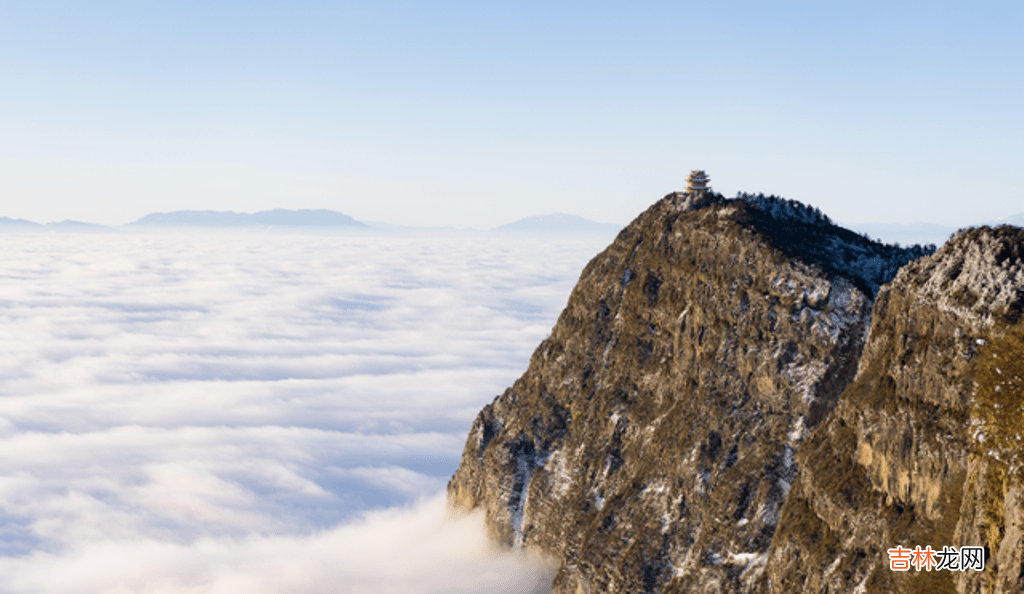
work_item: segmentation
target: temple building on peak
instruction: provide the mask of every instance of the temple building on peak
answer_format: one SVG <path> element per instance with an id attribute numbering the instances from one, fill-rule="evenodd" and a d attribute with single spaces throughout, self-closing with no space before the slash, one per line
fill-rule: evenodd
<path id="1" fill-rule="evenodd" d="M 704 192 L 711 189 L 709 185 L 710 178 L 704 170 L 692 170 L 687 180 L 687 192 L 692 193 Z"/>

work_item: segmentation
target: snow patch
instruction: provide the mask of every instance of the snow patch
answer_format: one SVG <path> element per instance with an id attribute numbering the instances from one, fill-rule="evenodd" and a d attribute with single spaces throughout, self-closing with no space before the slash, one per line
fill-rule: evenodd
<path id="1" fill-rule="evenodd" d="M 699 478 L 696 485 L 696 489 L 698 494 L 702 495 L 706 494 L 707 488 L 709 484 L 710 480 L 710 470 L 701 468 L 699 475 Z"/>
<path id="2" fill-rule="evenodd" d="M 794 426 L 787 436 L 789 444 L 798 445 L 802 440 L 806 433 L 805 418 L 802 414 L 794 424 Z M 792 461 L 792 455 L 793 449 L 788 445 L 786 445 L 789 463 L 786 464 L 787 469 Z"/>
<path id="3" fill-rule="evenodd" d="M 782 374 L 789 382 L 794 391 L 800 394 L 803 404 L 809 404 L 815 400 L 815 394 L 817 385 L 825 371 L 825 364 L 820 361 L 814 361 L 808 364 L 800 365 L 795 362 L 787 365 Z"/>
<path id="4" fill-rule="evenodd" d="M 561 498 L 566 496 L 573 482 L 569 471 L 567 457 L 563 450 L 558 450 L 549 459 L 546 467 L 551 477 L 550 481 L 556 498 Z"/>
<path id="5" fill-rule="evenodd" d="M 867 594 L 867 583 L 873 572 L 868 572 L 857 586 L 853 591 L 853 594 Z"/>
<path id="6" fill-rule="evenodd" d="M 755 562 L 762 561 L 766 558 L 766 553 L 729 553 L 728 557 L 724 561 L 726 564 L 748 566 Z"/>
<path id="7" fill-rule="evenodd" d="M 523 543 L 523 537 L 522 528 L 524 517 L 525 508 L 527 501 L 529 484 L 532 477 L 532 469 L 529 464 L 519 461 L 522 483 L 520 489 L 510 497 L 511 508 L 510 521 L 514 536 L 513 543 L 513 549 L 517 550 L 521 548 Z M 516 477 L 517 484 L 519 484 L 520 477 Z M 511 499 L 515 496 L 515 500 Z"/>
<path id="8" fill-rule="evenodd" d="M 778 485 L 783 493 L 782 497 L 784 501 L 788 496 L 789 491 L 791 490 L 792 481 L 793 480 L 785 477 L 778 480 Z M 776 510 L 775 517 L 775 522 L 779 521 L 778 520 L 778 514 Z"/>

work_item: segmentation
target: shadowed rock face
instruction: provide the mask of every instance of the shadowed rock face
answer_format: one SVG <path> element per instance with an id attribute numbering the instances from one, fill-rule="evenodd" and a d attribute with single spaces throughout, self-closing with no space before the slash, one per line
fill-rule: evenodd
<path id="1" fill-rule="evenodd" d="M 479 414 L 470 432 L 460 467 L 449 484 L 449 502 L 458 508 L 484 508 L 492 535 L 504 544 L 542 549 L 562 564 L 554 583 L 554 592 L 699 592 L 780 590 L 794 585 L 823 583 L 825 568 L 812 568 L 796 557 L 818 551 L 826 520 L 854 521 L 812 495 L 832 489 L 828 475 L 806 473 L 808 443 L 812 443 L 819 466 L 827 470 L 833 447 L 842 448 L 861 481 L 847 498 L 852 506 L 888 504 L 873 479 L 916 498 L 934 515 L 951 505 L 941 487 L 945 471 L 938 460 L 927 471 L 932 483 L 906 486 L 893 466 L 871 465 L 866 447 L 858 449 L 856 424 L 841 426 L 836 443 L 821 438 L 836 422 L 835 408 L 845 406 L 871 324 L 872 294 L 902 266 L 922 252 L 880 245 L 773 199 L 727 201 L 716 195 L 672 194 L 655 204 L 619 234 L 617 240 L 586 267 L 550 337 L 538 347 L 525 374 Z M 868 574 L 867 551 L 850 550 L 848 584 Z M 881 295 L 893 307 L 901 306 L 884 288 Z M 851 546 L 836 535 L 833 550 Z M 889 445 L 875 444 L 869 452 L 888 452 Z M 912 369 L 898 381 L 917 382 Z M 798 494 L 807 511 L 794 510 Z"/>

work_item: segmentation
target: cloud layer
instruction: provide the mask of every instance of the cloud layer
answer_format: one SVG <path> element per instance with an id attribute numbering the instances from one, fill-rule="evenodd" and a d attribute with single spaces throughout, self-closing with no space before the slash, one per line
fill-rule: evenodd
<path id="1" fill-rule="evenodd" d="M 201 538 L 187 544 L 157 538 L 96 538 L 58 554 L 37 552 L 22 559 L 0 559 L 0 569 L 6 577 L 4 585 L 12 592 L 212 593 L 277 594 L 323 592 L 432 594 L 436 593 L 467 594 L 471 593 L 536 594 L 549 591 L 555 567 L 544 559 L 523 551 L 501 551 L 487 541 L 480 514 L 457 518 L 446 512 L 443 493 L 409 508 L 392 508 L 367 514 L 360 520 L 303 536 L 250 534 L 241 538 Z"/>
<path id="2" fill-rule="evenodd" d="M 521 556 L 493 551 L 484 543 L 479 517 L 441 523 L 444 485 L 456 467 L 468 427 L 478 410 L 524 371 L 531 351 L 551 327 L 583 265 L 608 239 L 515 238 L 478 234 L 406 237 L 222 232 L 214 234 L 179 233 L 43 234 L 0 236 L 5 259 L 0 268 L 0 485 L 0 588 L 13 592 L 478 592 L 516 574 L 524 581 L 508 591 L 529 592 L 550 577 L 550 568 Z"/>

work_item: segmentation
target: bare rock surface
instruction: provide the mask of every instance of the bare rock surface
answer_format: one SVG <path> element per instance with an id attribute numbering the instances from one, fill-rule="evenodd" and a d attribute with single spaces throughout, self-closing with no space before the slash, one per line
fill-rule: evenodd
<path id="1" fill-rule="evenodd" d="M 891 574 L 884 550 L 898 543 L 939 545 L 999 533 L 1001 543 L 989 542 L 993 565 L 1010 568 L 1022 549 L 1021 482 L 1015 478 L 1013 428 L 1000 425 L 971 402 L 975 361 L 1021 316 L 1021 231 L 1011 227 L 964 231 L 935 254 L 883 245 L 835 226 L 817 211 L 796 203 L 758 195 L 732 200 L 704 193 L 668 195 L 642 214 L 587 266 L 551 334 L 536 350 L 524 375 L 480 412 L 469 434 L 460 467 L 449 483 L 449 504 L 462 509 L 484 508 L 491 536 L 507 545 L 544 551 L 561 565 L 552 587 L 555 593 L 609 592 L 916 591 L 923 581 L 966 592 L 1013 582 L 1012 572 Z"/>
<path id="2" fill-rule="evenodd" d="M 936 253 L 908 264 L 877 296 L 872 328 L 855 378 L 828 419 L 802 446 L 796 457 L 799 470 L 770 553 L 766 589 L 847 592 L 1023 592 L 1020 475 L 1003 460 L 1020 449 L 1021 394 L 1018 385 L 1015 398 L 1017 410 L 998 410 L 998 419 L 1016 418 L 1014 435 L 1000 435 L 1001 449 L 985 435 L 993 427 L 977 397 L 987 387 L 978 372 L 986 357 L 1001 356 L 1009 362 L 1024 360 L 1024 351 L 1005 343 L 1020 321 L 1024 295 L 1024 279 L 1021 275 L 1024 229 L 1006 226 L 995 229 L 985 227 L 959 232 Z M 986 572 L 890 572 L 887 548 L 896 547 L 984 546 L 990 552 Z"/>

